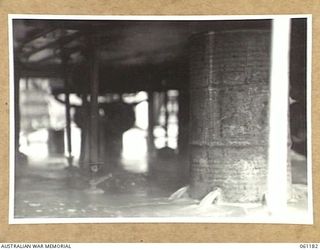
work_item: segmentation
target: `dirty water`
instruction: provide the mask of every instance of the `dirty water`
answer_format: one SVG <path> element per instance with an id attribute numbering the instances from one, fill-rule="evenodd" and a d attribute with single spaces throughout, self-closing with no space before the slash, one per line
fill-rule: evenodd
<path id="1" fill-rule="evenodd" d="M 42 167 L 36 166 L 26 166 L 17 171 L 15 183 L 15 198 L 14 215 L 15 219 L 24 218 L 127 218 L 152 217 L 150 218 L 172 217 L 207 218 L 211 220 L 215 218 L 253 218 L 256 216 L 268 216 L 268 212 L 266 206 L 259 204 L 240 204 L 222 203 L 214 204 L 204 207 L 198 205 L 200 201 L 185 197 L 175 200 L 170 200 L 169 198 L 172 192 L 176 190 L 178 186 L 170 186 L 148 177 L 145 173 L 133 174 L 126 171 L 121 171 L 110 180 L 105 181 L 107 186 L 103 187 L 100 185 L 97 189 L 103 188 L 105 192 L 88 192 L 89 188 L 86 181 L 80 178 L 74 180 L 65 169 L 63 164 L 57 164 L 55 165 Z M 293 213 L 292 216 L 298 215 L 304 217 L 307 213 L 307 185 L 303 184 L 294 184 L 294 198 L 288 205 L 289 210 Z M 126 179 L 127 183 L 124 189 L 120 188 L 117 183 L 121 183 L 121 178 Z M 109 186 L 113 180 L 113 185 Z"/>
<path id="2" fill-rule="evenodd" d="M 170 195 L 169 191 L 165 191 L 156 186 L 149 183 L 145 189 L 134 187 L 126 192 L 119 190 L 112 192 L 97 193 L 87 192 L 87 188 L 72 188 L 68 183 L 68 178 L 47 178 L 28 175 L 30 176 L 21 177 L 16 182 L 15 209 L 15 218 L 77 218 L 100 217 L 160 217 L 183 216 L 197 216 L 201 215 L 206 216 L 205 209 L 197 209 L 198 201 L 188 198 L 184 198 L 172 201 L 168 199 Z M 210 214 L 213 212 L 218 215 L 228 215 L 239 216 L 244 215 L 244 210 L 238 208 L 222 206 L 217 206 Z"/>

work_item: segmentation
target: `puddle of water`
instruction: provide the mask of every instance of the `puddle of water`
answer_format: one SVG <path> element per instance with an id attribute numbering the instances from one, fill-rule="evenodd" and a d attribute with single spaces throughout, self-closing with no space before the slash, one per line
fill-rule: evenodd
<path id="1" fill-rule="evenodd" d="M 119 183 L 114 182 L 113 185 L 121 185 L 126 184 L 125 189 L 111 189 L 105 188 L 105 193 L 93 194 L 85 191 L 88 186 L 83 185 L 76 186 L 70 185 L 70 180 L 77 181 L 70 178 L 64 169 L 60 168 L 56 169 L 40 169 L 32 168 L 27 170 L 16 178 L 15 187 L 15 218 L 81 218 L 100 217 L 104 218 L 125 217 L 209 217 L 213 218 L 230 217 L 241 217 L 268 214 L 264 206 L 258 205 L 246 207 L 246 205 L 240 204 L 223 204 L 199 206 L 199 201 L 193 200 L 184 196 L 176 200 L 169 200 L 170 194 L 178 188 L 170 190 L 167 184 L 172 179 L 158 181 L 154 179 L 150 180 L 145 176 L 138 176 L 138 178 L 131 173 L 122 172 L 115 175 Z M 290 204 L 291 207 L 300 212 L 306 210 L 306 196 L 301 195 L 306 187 L 305 185 L 298 185 L 299 196 L 304 200 Z M 131 185 L 130 178 L 134 178 L 135 185 Z"/>

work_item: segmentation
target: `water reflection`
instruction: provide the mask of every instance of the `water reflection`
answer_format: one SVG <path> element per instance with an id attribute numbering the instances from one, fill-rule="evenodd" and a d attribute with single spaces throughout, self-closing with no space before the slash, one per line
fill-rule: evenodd
<path id="1" fill-rule="evenodd" d="M 195 218 L 249 218 L 269 216 L 265 206 L 257 203 L 247 204 L 235 204 L 219 202 L 218 204 L 210 204 L 204 207 L 199 205 L 200 201 L 194 200 L 185 196 L 176 200 L 169 200 L 170 194 L 181 186 L 175 181 L 169 178 L 167 174 L 163 174 L 167 178 L 162 178 L 159 174 L 152 177 L 144 173 L 134 173 L 121 169 L 116 170 L 112 178 L 103 183 L 99 187 L 104 189 L 104 194 L 95 194 L 86 192 L 89 183 L 82 179 L 76 178 L 65 168 L 63 163 L 56 161 L 51 161 L 51 165 L 47 161 L 46 166 L 34 165 L 22 168 L 16 173 L 15 190 L 15 218 L 120 218 L 151 217 L 182 218 L 186 217 Z M 297 218 L 306 216 L 307 206 L 307 192 L 305 184 L 294 185 L 296 200 L 289 203 L 289 215 Z M 161 162 L 154 161 L 153 164 L 162 170 Z"/>

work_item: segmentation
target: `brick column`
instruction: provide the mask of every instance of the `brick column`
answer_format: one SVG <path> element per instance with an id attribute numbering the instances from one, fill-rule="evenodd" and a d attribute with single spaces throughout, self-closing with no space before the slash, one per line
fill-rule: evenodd
<path id="1" fill-rule="evenodd" d="M 269 71 L 270 57 L 270 32 L 261 30 L 211 32 L 194 35 L 190 40 L 190 98 L 191 104 L 190 109 L 190 144 L 191 184 L 190 193 L 192 197 L 200 199 L 215 188 L 221 187 L 224 200 L 231 202 L 252 202 L 261 200 L 263 195 L 266 191 L 267 174 L 268 132 Z"/>

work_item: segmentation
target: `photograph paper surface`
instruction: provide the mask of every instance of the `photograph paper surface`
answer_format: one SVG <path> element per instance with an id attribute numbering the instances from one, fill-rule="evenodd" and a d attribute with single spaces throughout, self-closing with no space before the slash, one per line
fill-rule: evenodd
<path id="1" fill-rule="evenodd" d="M 10 224 L 53 223 L 173 222 L 269 223 L 312 224 L 311 141 L 310 103 L 311 57 L 311 16 L 156 16 L 73 16 L 9 15 L 10 74 L 10 129 Z"/>

